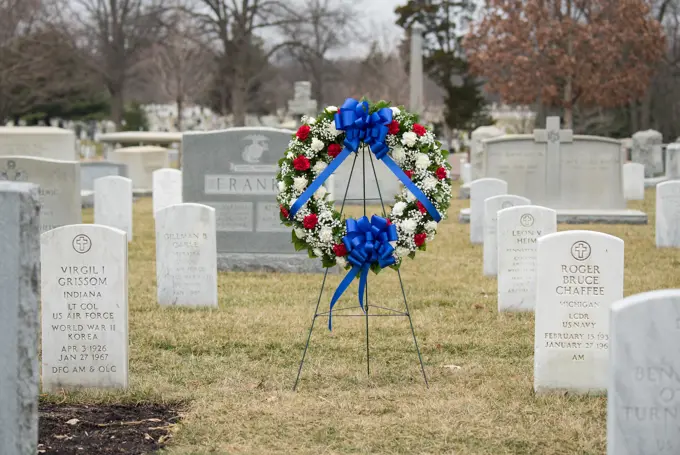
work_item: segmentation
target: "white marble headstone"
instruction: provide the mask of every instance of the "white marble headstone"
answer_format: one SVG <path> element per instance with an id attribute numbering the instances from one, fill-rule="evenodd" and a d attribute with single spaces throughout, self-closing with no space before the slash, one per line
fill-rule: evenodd
<path id="1" fill-rule="evenodd" d="M 95 201 L 94 208 L 94 223 L 119 229 L 125 231 L 127 234 L 128 241 L 132 241 L 133 232 L 132 187 L 132 181 L 126 177 L 116 176 L 108 176 L 94 180 Z"/>
<path id="2" fill-rule="evenodd" d="M 113 162 L 127 165 L 128 173 L 128 177 L 133 181 L 133 189 L 140 192 L 152 190 L 152 177 L 153 171 L 169 167 L 169 152 L 166 148 L 154 146 L 138 146 L 120 148 L 108 152 L 108 159 Z"/>
<path id="3" fill-rule="evenodd" d="M 182 171 L 175 169 L 165 168 L 154 171 L 152 175 L 153 181 L 153 210 L 154 214 L 158 211 L 166 207 L 182 203 Z"/>
<path id="4" fill-rule="evenodd" d="M 667 144 L 666 151 L 666 162 L 665 166 L 666 170 L 666 175 L 669 179 L 676 180 L 680 180 L 680 143 L 675 143 Z"/>
<path id="5" fill-rule="evenodd" d="M 493 178 L 485 178 L 475 180 L 470 183 L 470 243 L 477 244 L 483 243 L 484 235 L 484 201 L 488 198 L 507 193 L 507 184 L 505 181 Z"/>
<path id="6" fill-rule="evenodd" d="M 470 183 L 472 179 L 472 167 L 470 163 L 465 162 L 461 164 L 461 179 L 463 184 Z"/>
<path id="7" fill-rule="evenodd" d="M 37 185 L 19 182 L 0 182 L 0 395 L 0 454 L 15 455 L 36 454 L 38 443 L 39 347 L 40 331 L 39 327 L 40 295 L 36 285 L 40 277 L 39 246 L 39 189 Z"/>
<path id="8" fill-rule="evenodd" d="M 680 288 L 638 294 L 617 302 L 611 306 L 610 339 L 610 354 L 607 420 L 607 455 L 651 455 L 680 453 Z"/>
<path id="9" fill-rule="evenodd" d="M 493 276 L 497 275 L 498 267 L 497 228 L 497 214 L 499 210 L 511 207 L 531 204 L 530 200 L 524 197 L 515 195 L 499 195 L 488 198 L 484 201 L 484 225 L 483 248 L 483 274 L 486 276 Z"/>
<path id="10" fill-rule="evenodd" d="M 63 161 L 22 156 L 0 156 L 0 181 L 11 181 L 35 183 L 40 186 L 40 231 L 44 232 L 54 228 L 70 224 L 80 223 L 82 219 L 82 213 L 80 187 L 80 170 L 78 161 Z"/>
<path id="11" fill-rule="evenodd" d="M 656 188 L 656 247 L 673 247 L 680 248 L 680 180 L 674 180 L 661 183 Z"/>
<path id="12" fill-rule="evenodd" d="M 632 137 L 633 141 L 632 161 L 645 165 L 645 177 L 650 178 L 658 175 L 663 172 L 662 150 L 662 144 L 663 136 L 659 131 L 649 130 L 636 132 Z"/>
<path id="13" fill-rule="evenodd" d="M 128 306 L 127 247 L 126 232 L 102 225 L 81 224 L 61 227 L 41 234 L 42 347 L 42 382 L 44 391 L 53 392 L 62 388 L 71 389 L 83 387 L 104 388 L 126 388 L 128 384 Z"/>
<path id="14" fill-rule="evenodd" d="M 624 242 L 619 238 L 599 232 L 575 230 L 550 234 L 538 239 L 537 248 L 534 372 L 534 390 L 538 393 L 560 392 L 567 391 L 575 393 L 601 393 L 607 388 L 608 359 L 609 309 L 612 303 L 623 298 Z"/>
<path id="15" fill-rule="evenodd" d="M 645 166 L 640 163 L 631 163 L 623 164 L 623 174 L 624 196 L 626 200 L 644 200 L 644 184 L 645 186 L 644 178 Z"/>
<path id="16" fill-rule="evenodd" d="M 485 170 L 485 165 L 483 151 L 483 140 L 499 137 L 505 135 L 504 131 L 492 125 L 490 126 L 481 126 L 472 131 L 470 135 L 470 160 L 471 178 L 478 179 L 486 176 Z"/>
<path id="17" fill-rule="evenodd" d="M 54 127 L 31 126 L 27 127 L 0 127 L 0 155 L 25 156 L 58 160 L 73 161 L 77 159 L 75 134 L 70 130 Z"/>
<path id="18" fill-rule="evenodd" d="M 556 211 L 545 207 L 537 206 L 520 206 L 503 209 L 498 212 L 497 232 L 498 250 L 498 308 L 499 312 L 508 311 L 534 311 L 536 302 L 536 258 L 537 242 L 539 237 L 557 232 Z"/>
<path id="19" fill-rule="evenodd" d="M 217 307 L 217 269 L 216 244 L 215 209 L 201 204 L 188 203 L 169 206 L 156 212 L 156 262 L 158 303 L 163 306 L 206 306 Z"/>

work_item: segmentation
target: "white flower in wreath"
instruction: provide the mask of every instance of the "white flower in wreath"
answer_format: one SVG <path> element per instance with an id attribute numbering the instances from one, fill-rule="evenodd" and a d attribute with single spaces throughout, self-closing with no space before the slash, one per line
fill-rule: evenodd
<path id="1" fill-rule="evenodd" d="M 297 192 L 302 193 L 307 187 L 308 183 L 307 179 L 303 176 L 299 177 L 294 177 L 294 182 L 293 186 Z"/>
<path id="2" fill-rule="evenodd" d="M 415 164 L 418 169 L 427 169 L 430 165 L 430 159 L 427 154 L 421 153 L 419 153 L 416 159 L 416 163 Z"/>
<path id="3" fill-rule="evenodd" d="M 343 268 L 346 267 L 347 263 L 346 259 L 343 257 L 339 256 L 337 257 L 336 258 L 336 264 L 341 267 Z"/>
<path id="4" fill-rule="evenodd" d="M 408 202 L 412 202 L 416 200 L 416 198 L 410 190 L 406 190 L 406 198 Z"/>
<path id="5" fill-rule="evenodd" d="M 395 249 L 395 252 L 398 257 L 406 257 L 410 253 L 410 249 L 403 247 L 400 246 Z"/>
<path id="6" fill-rule="evenodd" d="M 401 166 L 402 166 L 404 162 L 406 159 L 406 155 L 405 151 L 403 147 L 397 146 L 392 151 L 392 156 L 395 162 Z"/>
<path id="7" fill-rule="evenodd" d="M 416 144 L 418 137 L 415 132 L 413 132 L 409 131 L 409 132 L 404 133 L 402 137 L 402 143 L 407 146 L 410 147 L 414 146 Z"/>
<path id="8" fill-rule="evenodd" d="M 395 116 L 401 113 L 400 109 L 397 107 L 392 107 L 390 108 L 393 114 L 393 116 Z"/>
<path id="9" fill-rule="evenodd" d="M 319 152 L 325 148 L 325 146 L 324 142 L 316 138 L 313 138 L 311 145 L 312 150 L 316 151 L 314 152 Z"/>
<path id="10" fill-rule="evenodd" d="M 332 106 L 327 106 L 325 110 L 328 112 L 333 113 L 338 111 L 338 110 L 337 106 L 334 106 L 330 105 Z"/>
<path id="11" fill-rule="evenodd" d="M 296 227 L 294 230 L 295 234 L 298 239 L 303 240 L 306 238 L 307 234 L 305 229 L 300 228 Z"/>
<path id="12" fill-rule="evenodd" d="M 432 220 L 425 223 L 425 228 L 428 233 L 432 233 L 432 232 L 436 231 L 438 225 L 439 224 L 435 221 Z"/>
<path id="13" fill-rule="evenodd" d="M 320 174 L 327 166 L 327 164 L 326 163 L 322 161 L 318 161 L 313 167 L 312 170 L 316 176 L 317 175 Z"/>
<path id="14" fill-rule="evenodd" d="M 411 234 L 414 233 L 417 228 L 417 223 L 415 220 L 411 219 L 406 219 L 401 222 L 400 225 L 402 231 L 407 234 Z"/>
<path id="15" fill-rule="evenodd" d="M 337 129 L 334 121 L 331 121 L 328 127 L 328 131 L 332 138 L 335 139 L 342 131 Z"/>
<path id="16" fill-rule="evenodd" d="M 293 159 L 295 158 L 295 154 L 291 151 L 290 151 L 286 154 L 286 158 L 289 159 Z"/>
<path id="17" fill-rule="evenodd" d="M 396 216 L 401 216 L 406 208 L 407 208 L 407 204 L 403 201 L 399 201 L 394 205 L 392 210 L 392 214 Z"/>
<path id="18" fill-rule="evenodd" d="M 286 190 L 287 186 L 285 182 L 284 181 L 280 181 L 279 180 L 278 185 L 279 192 L 284 192 Z"/>
<path id="19" fill-rule="evenodd" d="M 333 241 L 333 232 L 332 228 L 328 227 L 323 227 L 320 231 L 319 238 L 321 242 L 325 243 L 329 243 Z"/>
<path id="20" fill-rule="evenodd" d="M 325 187 L 321 186 L 320 188 L 315 191 L 313 195 L 314 199 L 321 200 L 326 195 L 327 191 Z"/>
<path id="21" fill-rule="evenodd" d="M 314 254 L 318 257 L 322 257 L 323 255 L 323 254 L 322 250 L 318 248 L 314 248 L 313 251 Z"/>
<path id="22" fill-rule="evenodd" d="M 422 184 L 422 188 L 427 191 L 430 191 L 435 189 L 439 181 L 435 177 L 429 176 L 428 176 L 423 180 Z"/>

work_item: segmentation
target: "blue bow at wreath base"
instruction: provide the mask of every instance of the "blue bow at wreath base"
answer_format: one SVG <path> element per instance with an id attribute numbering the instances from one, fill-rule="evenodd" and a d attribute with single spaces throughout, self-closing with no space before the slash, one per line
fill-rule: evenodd
<path id="1" fill-rule="evenodd" d="M 349 97 L 335 115 L 336 129 L 345 131 L 346 136 L 343 142 L 344 147 L 342 151 L 317 177 L 290 208 L 289 219 L 293 219 L 295 215 L 352 152 L 357 152 L 361 143 L 368 145 L 378 160 L 382 161 L 427 210 L 434 220 L 440 222 L 441 216 L 435 207 L 424 193 L 419 189 L 387 153 L 389 149 L 385 141 L 389 129 L 388 125 L 392 122 L 392 110 L 388 108 L 382 108 L 369 115 L 369 106 L 366 101 L 360 102 Z"/>
<path id="2" fill-rule="evenodd" d="M 358 295 L 360 306 L 364 311 L 363 297 L 367 282 L 368 273 L 372 264 L 378 264 L 380 268 L 388 267 L 396 262 L 392 242 L 396 242 L 398 236 L 396 226 L 389 223 L 387 219 L 373 214 L 371 221 L 365 216 L 359 219 L 346 219 L 347 233 L 342 240 L 348 252 L 347 261 L 353 266 L 344 278 L 333 295 L 330 305 L 328 328 L 332 331 L 332 313 L 333 307 L 357 275 L 359 275 L 359 286 Z"/>

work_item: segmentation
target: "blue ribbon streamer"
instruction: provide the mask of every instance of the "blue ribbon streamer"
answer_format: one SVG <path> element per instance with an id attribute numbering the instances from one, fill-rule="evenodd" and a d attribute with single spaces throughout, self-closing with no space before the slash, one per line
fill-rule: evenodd
<path id="1" fill-rule="evenodd" d="M 392 118 L 392 111 L 388 108 L 383 108 L 369 115 L 369 106 L 366 101 L 360 102 L 349 97 L 335 116 L 336 129 L 345 131 L 346 136 L 343 142 L 344 147 L 342 151 L 317 177 L 290 208 L 289 219 L 293 219 L 295 215 L 352 152 L 357 152 L 361 143 L 368 145 L 376 157 L 384 163 L 425 208 L 435 221 L 441 221 L 441 216 L 429 199 L 411 180 L 387 153 L 389 149 L 385 141 Z"/>
<path id="2" fill-rule="evenodd" d="M 389 223 L 387 219 L 373 214 L 371 221 L 365 216 L 359 219 L 346 219 L 347 233 L 342 240 L 348 251 L 347 261 L 353 266 L 344 278 L 334 293 L 330 303 L 329 320 L 329 330 L 332 330 L 332 311 L 334 306 L 356 276 L 360 276 L 358 295 L 360 306 L 364 312 L 363 298 L 369 270 L 372 264 L 376 263 L 382 268 L 393 265 L 396 261 L 393 255 L 394 247 L 391 242 L 395 242 L 398 238 L 396 226 Z"/>

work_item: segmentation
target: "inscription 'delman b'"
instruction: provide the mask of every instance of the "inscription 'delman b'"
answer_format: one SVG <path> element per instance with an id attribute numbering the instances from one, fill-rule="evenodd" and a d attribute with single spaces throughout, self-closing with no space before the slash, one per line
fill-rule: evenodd
<path id="1" fill-rule="evenodd" d="M 224 175 L 205 175 L 205 194 L 241 194 L 264 195 L 276 195 L 278 192 L 278 185 L 275 175 L 247 175 L 228 174 Z"/>

